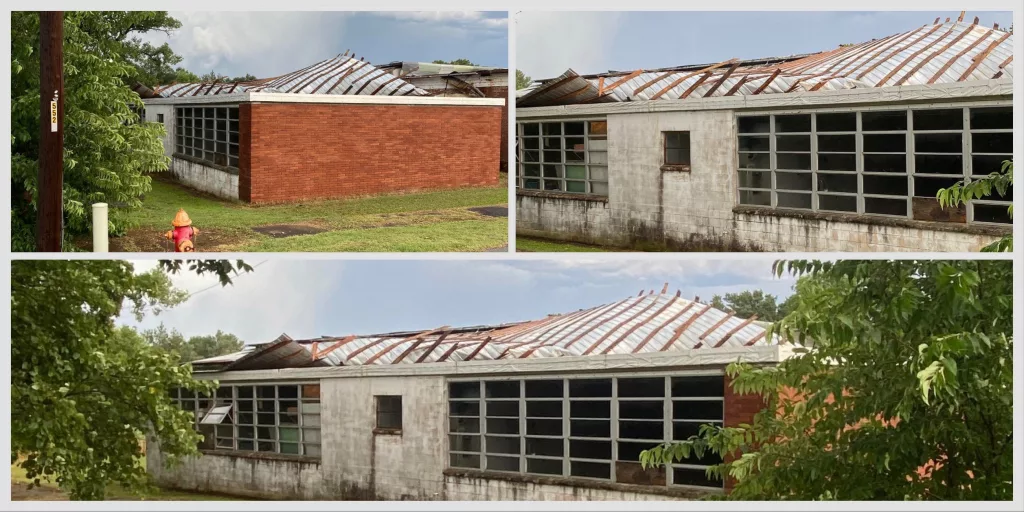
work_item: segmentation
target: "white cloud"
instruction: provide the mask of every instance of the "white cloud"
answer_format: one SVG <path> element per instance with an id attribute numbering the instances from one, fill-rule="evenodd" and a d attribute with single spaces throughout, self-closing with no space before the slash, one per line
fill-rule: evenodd
<path id="1" fill-rule="evenodd" d="M 580 72 L 593 72 L 607 69 L 606 56 L 613 44 L 622 13 L 612 12 L 533 12 L 521 12 L 515 17 L 516 43 L 516 67 L 535 79 L 552 78 L 571 68 Z"/>
<path id="2" fill-rule="evenodd" d="M 441 23 L 448 23 L 488 29 L 502 28 L 507 27 L 509 20 L 505 17 L 499 18 L 487 17 L 485 12 L 477 11 L 380 11 L 377 15 L 390 17 L 401 20 L 422 22 Z"/>

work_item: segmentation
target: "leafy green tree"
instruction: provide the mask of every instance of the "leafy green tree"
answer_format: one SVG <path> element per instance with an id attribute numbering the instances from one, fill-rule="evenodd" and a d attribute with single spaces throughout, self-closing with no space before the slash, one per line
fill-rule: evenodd
<path id="1" fill-rule="evenodd" d="M 145 331 L 141 334 L 148 343 L 176 356 L 180 364 L 184 364 L 197 360 L 240 351 L 243 346 L 243 342 L 233 334 L 225 333 L 219 330 L 214 335 L 194 336 L 186 339 L 180 332 L 174 329 L 168 330 L 162 323 L 158 328 Z"/>
<path id="2" fill-rule="evenodd" d="M 435 60 L 431 62 L 434 64 L 446 64 L 451 65 L 474 66 L 479 65 L 474 63 L 468 59 L 462 58 L 458 59 L 450 60 L 451 61 L 439 60 Z"/>
<path id="3" fill-rule="evenodd" d="M 749 318 L 756 315 L 759 320 L 773 322 L 784 316 L 781 312 L 775 296 L 766 293 L 761 290 L 755 290 L 736 293 L 728 293 L 723 297 L 715 294 L 710 305 L 718 309 L 727 311 L 732 310 L 738 316 L 742 318 Z"/>
<path id="4" fill-rule="evenodd" d="M 532 78 L 524 73 L 524 72 L 518 69 L 516 71 L 516 90 L 520 90 L 529 87 L 532 82 Z"/>
<path id="5" fill-rule="evenodd" d="M 107 485 L 115 482 L 134 492 L 147 487 L 140 443 L 147 432 L 157 439 L 170 465 L 195 452 L 200 436 L 194 432 L 192 414 L 178 409 L 169 398 L 169 391 L 181 387 L 207 393 L 215 384 L 193 380 L 190 367 L 179 365 L 176 357 L 150 345 L 133 329 L 115 326 L 115 319 L 126 310 L 141 318 L 147 312 L 156 314 L 185 300 L 188 295 L 172 287 L 167 274 L 187 269 L 196 272 L 217 274 L 223 284 L 229 284 L 234 270 L 250 268 L 242 262 L 168 262 L 150 271 L 137 274 L 130 262 L 113 260 L 27 261 L 12 261 L 11 282 L 11 417 L 11 462 L 18 462 L 37 485 L 43 479 L 51 480 L 74 499 L 102 499 Z"/>
<path id="6" fill-rule="evenodd" d="M 1008 191 L 1013 184 L 1013 163 L 1011 159 L 1003 162 L 999 172 L 994 172 L 981 179 L 975 179 L 968 183 L 962 181 L 958 182 L 948 189 L 940 189 L 936 195 L 941 207 L 956 207 L 974 200 L 990 196 L 994 190 L 1001 197 L 1005 197 Z M 1013 239 L 1011 234 L 983 248 L 982 252 L 1013 252 Z M 1013 204 L 1009 204 L 1008 211 L 1011 220 L 1013 216 Z"/>
<path id="7" fill-rule="evenodd" d="M 1008 500 L 1012 498 L 1013 377 L 1012 330 L 1012 261 L 857 261 L 776 263 L 775 272 L 800 274 L 793 311 L 773 327 L 777 334 L 793 342 L 813 341 L 813 348 L 770 368 L 734 363 L 727 368 L 736 393 L 760 395 L 767 404 L 750 425 L 726 427 L 703 425 L 698 436 L 653 447 L 640 455 L 644 466 L 703 457 L 709 452 L 729 457 L 708 471 L 712 476 L 735 478 L 735 486 L 727 498 L 745 500 L 923 500 Z"/>
<path id="8" fill-rule="evenodd" d="M 151 189 L 150 178 L 146 173 L 166 170 L 169 164 L 162 147 L 163 126 L 155 123 L 138 123 L 141 101 L 126 82 L 141 71 L 132 63 L 142 50 L 133 46 L 129 36 L 173 25 L 165 13 L 142 12 L 68 11 L 64 15 L 64 91 L 65 125 L 63 206 L 66 238 L 88 232 L 90 228 L 91 203 L 106 202 L 116 206 L 110 210 L 110 229 L 116 235 L 128 228 L 130 212 L 141 207 L 141 196 Z M 16 251 L 34 251 L 40 121 L 39 72 L 39 18 L 36 12 L 12 12 L 11 17 L 11 141 L 12 249 Z"/>

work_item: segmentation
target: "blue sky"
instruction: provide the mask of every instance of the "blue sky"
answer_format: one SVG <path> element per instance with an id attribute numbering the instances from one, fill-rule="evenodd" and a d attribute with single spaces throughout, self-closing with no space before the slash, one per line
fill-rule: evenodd
<path id="1" fill-rule="evenodd" d="M 529 320 L 617 301 L 654 288 L 657 292 L 668 281 L 671 293 L 681 289 L 683 297 L 709 301 L 713 295 L 760 288 L 781 298 L 790 296 L 793 278 L 773 278 L 770 271 L 771 262 L 729 259 L 703 260 L 630 260 L 576 257 L 570 260 L 376 260 L 247 260 L 257 266 L 254 272 L 238 277 L 232 286 L 208 288 L 217 281 L 186 273 L 172 278 L 176 286 L 196 294 L 184 304 L 138 323 L 130 316 L 122 316 L 120 323 L 149 329 L 162 323 L 189 336 L 213 333 L 218 329 L 235 334 L 247 342 L 268 342 L 284 332 L 296 338 L 428 329 L 445 325 L 466 326 Z M 156 263 L 139 261 L 136 270 L 152 268 Z"/>
<path id="2" fill-rule="evenodd" d="M 214 71 L 225 75 L 236 76 L 250 73 L 260 78 L 275 76 L 296 70 L 349 50 L 375 64 L 396 61 L 425 61 L 467 58 L 480 65 L 507 67 L 507 13 L 466 11 L 394 12 L 172 12 L 171 15 L 182 22 L 182 27 L 169 35 L 157 32 L 146 35 L 145 39 L 157 44 L 169 42 L 173 50 L 185 59 L 180 65 L 198 74 Z"/>
<path id="3" fill-rule="evenodd" d="M 908 31 L 934 21 L 936 17 L 956 19 L 959 11 L 871 12 L 776 11 L 772 12 L 519 12 L 513 21 L 516 32 L 516 66 L 535 79 L 555 77 L 570 68 L 585 74 L 617 70 L 631 70 L 717 62 L 733 58 L 746 59 L 816 52 L 834 48 L 841 44 L 857 43 Z M 978 16 L 982 25 L 1008 27 L 1012 22 L 1012 12 L 968 12 L 965 21 Z"/>

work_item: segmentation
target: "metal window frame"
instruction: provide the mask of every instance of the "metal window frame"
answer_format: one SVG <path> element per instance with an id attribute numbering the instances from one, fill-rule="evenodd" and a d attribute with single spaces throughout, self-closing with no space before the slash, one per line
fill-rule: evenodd
<path id="1" fill-rule="evenodd" d="M 854 213 L 871 216 L 913 219 L 913 205 L 916 178 L 956 178 L 968 182 L 988 174 L 974 174 L 972 156 L 992 156 L 1012 160 L 1012 153 L 972 153 L 973 135 L 979 133 L 1013 133 L 1012 128 L 984 129 L 971 129 L 970 114 L 973 109 L 994 108 L 1012 108 L 1012 104 L 1004 101 L 992 102 L 949 102 L 899 106 L 881 105 L 862 107 L 846 107 L 737 112 L 736 118 L 769 117 L 769 132 L 740 132 L 737 121 L 737 141 L 744 136 L 769 136 L 769 169 L 750 169 L 737 167 L 737 173 L 750 172 L 769 172 L 771 177 L 771 188 L 737 186 L 737 204 L 760 204 L 742 202 L 744 191 L 771 192 L 771 208 L 779 208 L 778 187 L 777 136 L 791 134 L 776 131 L 776 117 L 787 115 L 809 115 L 811 119 L 811 133 L 793 132 L 792 135 L 809 135 L 811 146 L 810 170 L 805 171 L 781 169 L 781 172 L 808 172 L 812 174 L 811 195 L 811 208 L 785 207 L 800 210 Z M 852 154 L 848 152 L 819 152 L 818 137 L 822 135 L 855 135 L 855 172 L 843 171 L 819 171 L 818 156 L 824 154 Z M 914 128 L 914 112 L 936 110 L 961 110 L 963 119 L 961 129 L 921 130 Z M 959 134 L 961 141 L 960 153 L 916 152 L 917 135 Z M 862 114 L 870 112 L 904 112 L 907 121 L 905 130 L 864 131 Z M 961 173 L 917 172 L 916 157 L 920 156 L 960 156 L 962 163 Z M 906 195 L 865 193 L 865 176 L 906 177 L 907 191 Z M 905 155 L 906 173 L 865 172 L 865 156 L 876 154 Z M 817 128 L 818 114 L 851 113 L 856 114 L 856 132 L 819 132 Z M 902 134 L 905 138 L 905 150 L 901 152 L 864 152 L 864 135 L 893 135 Z M 819 173 L 826 175 L 841 174 L 857 176 L 857 193 L 818 191 Z M 903 200 L 907 204 L 903 215 L 867 212 L 866 203 L 868 199 Z M 996 225 L 1006 226 L 1006 223 L 976 221 L 974 211 L 976 205 L 991 205 L 1009 207 L 1012 201 L 1005 198 L 990 198 L 974 200 L 966 205 L 967 224 Z M 822 209 L 820 195 L 856 197 L 857 211 Z M 740 151 L 737 146 L 737 156 L 747 153 L 766 153 L 763 151 Z M 785 194 L 793 191 L 781 190 Z"/>
<path id="2" fill-rule="evenodd" d="M 196 106 L 191 105 L 181 106 L 175 106 L 174 143 L 174 154 L 192 158 L 227 168 L 238 169 L 240 156 L 240 113 L 238 104 L 211 104 Z M 197 117 L 195 113 L 204 111 L 212 108 L 214 116 L 213 138 L 206 137 L 207 128 L 203 127 L 203 137 L 197 137 L 195 133 L 195 125 L 197 118 L 202 124 L 206 119 L 205 114 Z M 215 124 L 222 119 L 219 114 L 220 108 L 227 108 L 226 115 L 223 119 L 226 124 L 225 130 L 219 130 Z M 184 130 L 186 119 L 191 123 L 192 134 L 187 136 Z M 219 152 L 216 146 L 221 143 L 226 144 L 226 153 Z M 205 142 L 211 142 L 214 148 L 211 152 L 205 149 Z M 217 155 L 224 155 L 225 163 L 217 163 L 216 159 Z M 217 141 L 217 133 L 224 133 L 225 141 Z M 238 125 L 238 129 L 232 130 L 231 125 L 233 121 Z M 236 142 L 230 142 L 234 134 Z M 232 156 L 232 147 L 236 153 Z M 197 150 L 200 154 L 194 154 Z"/>
<path id="3" fill-rule="evenodd" d="M 487 437 L 514 437 L 519 439 L 519 474 L 545 476 L 553 476 L 582 481 L 616 482 L 616 466 L 620 442 L 650 443 L 652 447 L 662 442 L 673 440 L 675 422 L 724 424 L 725 404 L 724 386 L 719 396 L 697 397 L 676 397 L 672 395 L 672 379 L 677 378 L 712 376 L 725 376 L 722 370 L 698 370 L 694 371 L 617 373 L 563 377 L 548 375 L 512 376 L 493 377 L 487 376 L 450 378 L 446 380 L 445 397 L 447 410 L 445 427 L 448 435 L 479 436 L 479 451 L 453 450 L 448 436 L 446 450 L 449 455 L 449 467 L 467 467 L 451 465 L 452 455 L 478 456 L 479 465 L 474 469 L 507 473 L 512 471 L 488 467 L 488 456 L 513 457 L 509 454 L 487 452 Z M 511 417 L 488 416 L 487 401 L 518 402 L 518 434 L 488 433 L 488 419 L 515 419 Z M 697 402 L 714 401 L 722 403 L 722 418 L 676 420 L 673 416 L 673 407 L 676 402 Z M 619 397 L 620 379 L 638 379 L 663 379 L 664 389 L 661 397 Z M 663 439 L 623 438 L 620 432 L 621 421 L 662 423 Z M 624 403 L 662 401 L 662 419 L 622 418 L 619 406 Z M 571 397 L 570 382 L 586 380 L 610 381 L 611 391 L 607 397 Z M 587 441 L 606 442 L 610 444 L 610 459 L 573 456 L 570 451 L 572 441 Z M 581 420 L 608 421 L 609 437 L 583 437 L 571 435 L 571 422 Z M 526 454 L 527 440 L 532 438 L 562 439 L 562 456 Z M 571 415 L 571 403 L 588 401 L 609 403 L 608 418 L 595 418 Z M 527 381 L 561 381 L 562 397 L 526 396 Z M 556 419 L 561 421 L 562 431 L 560 436 L 528 434 L 527 419 Z M 527 417 L 527 403 L 540 401 L 562 402 L 561 417 Z M 695 468 L 706 469 L 708 465 L 676 463 L 666 469 L 666 488 L 693 488 L 703 490 L 723 490 L 724 482 L 717 487 L 696 486 L 674 483 L 675 468 Z M 610 475 L 606 478 L 572 475 L 572 466 L 574 462 L 607 464 Z M 519 397 L 487 397 L 486 385 L 492 382 L 518 382 Z M 528 471 L 528 459 L 562 460 L 561 475 Z M 478 397 L 452 398 L 450 385 L 457 384 L 478 383 Z M 477 433 L 451 432 L 453 418 L 475 419 L 480 425 Z M 452 402 L 477 403 L 479 408 L 478 415 L 451 415 Z"/>
<path id="4" fill-rule="evenodd" d="M 219 434 L 219 427 L 227 426 L 222 423 L 214 426 L 214 441 L 212 451 L 238 451 L 321 457 L 322 433 L 320 424 L 306 426 L 304 416 L 314 414 L 304 412 L 304 404 L 321 404 L 321 395 L 315 399 L 302 397 L 302 385 L 320 385 L 318 381 L 298 381 L 296 382 L 241 382 L 220 386 L 208 399 L 211 403 L 211 408 L 222 402 L 224 406 L 231 406 L 231 436 L 223 436 Z M 298 430 L 298 437 L 297 441 L 284 443 L 297 445 L 299 453 L 286 453 L 281 451 L 281 427 L 282 401 L 296 402 L 297 406 L 297 421 L 295 425 L 287 424 L 284 428 Z M 176 390 L 171 398 L 184 410 L 184 402 L 193 402 L 194 428 L 198 431 L 201 419 L 198 394 L 196 398 L 181 398 L 180 390 Z M 252 409 L 243 413 L 253 415 L 252 423 L 239 424 L 239 403 L 252 403 Z M 266 386 L 274 388 L 274 398 L 261 398 L 256 395 L 255 387 Z M 282 398 L 279 389 L 283 387 L 294 387 L 298 390 L 295 398 Z M 274 421 L 272 425 L 259 423 L 258 414 L 274 414 Z M 273 402 L 273 410 L 260 412 L 257 407 L 258 401 Z M 239 388 L 247 387 L 253 389 L 252 398 L 240 398 Z M 270 428 L 273 439 L 260 438 L 258 428 Z M 239 431 L 243 428 L 253 428 L 253 437 L 242 437 Z M 230 397 L 218 397 L 216 392 L 222 389 L 231 389 Z M 306 439 L 307 431 L 317 430 L 317 439 L 313 441 Z M 273 450 L 260 450 L 260 443 L 272 443 Z M 240 448 L 240 442 L 252 442 L 252 449 Z M 316 455 L 310 455 L 308 446 L 316 446 Z M 230 440 L 231 447 L 221 446 L 221 441 Z M 320 410 L 315 415 L 320 416 Z"/>
<path id="5" fill-rule="evenodd" d="M 681 165 L 690 166 L 692 158 L 692 149 L 691 130 L 676 130 L 674 131 L 661 131 L 662 135 L 663 157 L 662 162 L 666 165 Z M 685 162 L 670 162 L 668 156 L 668 151 L 671 149 L 686 149 L 687 153 L 687 158 Z M 669 134 L 685 134 L 686 140 L 685 146 L 674 147 L 670 147 L 668 141 Z"/>
<path id="6" fill-rule="evenodd" d="M 591 141 L 596 140 L 608 140 L 608 134 L 594 135 L 590 133 L 590 122 L 607 122 L 607 117 L 585 117 L 581 118 L 562 118 L 533 121 L 516 122 L 516 189 L 549 192 L 606 196 L 609 181 L 608 176 L 607 145 L 604 150 L 591 150 Z M 567 162 L 564 155 L 568 150 L 565 140 L 568 138 L 583 138 L 584 144 L 583 152 L 584 160 L 580 162 Z M 544 138 L 558 138 L 560 142 L 560 162 L 545 162 L 543 143 Z M 524 139 L 537 140 L 539 160 L 535 162 L 525 162 L 523 157 L 526 149 L 523 143 Z M 586 175 L 583 180 L 567 179 L 565 175 L 566 167 L 570 165 L 584 165 Z M 583 123 L 584 131 L 583 135 L 565 135 L 565 123 Z M 548 178 L 544 176 L 544 165 L 560 165 L 560 178 Z M 542 125 L 560 123 L 560 132 L 558 136 L 544 135 Z M 525 177 L 525 165 L 537 165 L 541 171 L 538 177 Z M 567 190 L 567 182 L 584 182 L 585 192 L 580 192 Z M 592 179 L 592 167 L 605 168 L 605 179 Z M 591 153 L 603 153 L 606 155 L 604 164 L 591 162 Z M 525 135 L 525 125 L 538 125 L 538 135 Z M 559 190 L 545 190 L 545 181 L 559 182 Z M 538 180 L 540 188 L 525 188 L 526 179 Z M 605 193 L 594 191 L 594 184 L 605 186 Z"/>

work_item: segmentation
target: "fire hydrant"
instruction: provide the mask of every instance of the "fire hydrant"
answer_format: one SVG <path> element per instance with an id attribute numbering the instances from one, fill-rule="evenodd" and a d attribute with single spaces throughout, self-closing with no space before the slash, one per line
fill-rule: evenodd
<path id="1" fill-rule="evenodd" d="M 165 233 L 164 237 L 174 242 L 174 252 L 195 252 L 195 238 L 199 231 L 197 228 L 192 227 L 192 223 L 188 215 L 183 209 L 180 208 L 172 222 L 173 229 Z"/>

